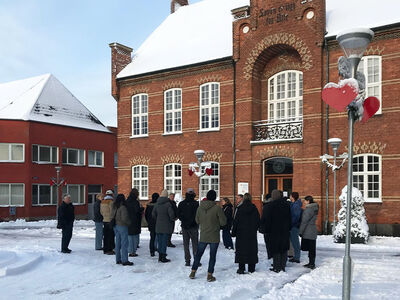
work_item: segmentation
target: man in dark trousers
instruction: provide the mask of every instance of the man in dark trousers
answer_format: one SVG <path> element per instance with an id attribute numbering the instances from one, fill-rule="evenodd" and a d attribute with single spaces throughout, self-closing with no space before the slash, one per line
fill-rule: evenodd
<path id="1" fill-rule="evenodd" d="M 71 239 L 72 238 L 73 224 L 75 217 L 74 211 L 74 207 L 71 201 L 71 198 L 69 194 L 63 195 L 63 200 L 62 204 L 58 207 L 58 223 L 57 228 L 62 229 L 62 233 L 61 252 L 64 253 L 71 253 L 71 251 L 68 247 Z"/>
<path id="2" fill-rule="evenodd" d="M 188 188 L 185 195 L 185 200 L 179 203 L 178 208 L 178 217 L 181 222 L 183 238 L 183 242 L 184 248 L 186 266 L 191 266 L 190 262 L 191 258 L 189 246 L 190 240 L 192 241 L 193 257 L 194 257 L 197 251 L 198 243 L 198 235 L 199 237 L 198 229 L 198 225 L 195 220 L 196 214 L 199 204 L 195 199 L 196 194 L 192 188 Z"/>
<path id="3" fill-rule="evenodd" d="M 174 199 L 175 199 L 175 195 L 174 193 L 170 193 L 169 196 L 169 200 L 171 204 L 175 214 L 176 217 L 177 215 L 177 207 L 176 203 Z M 173 248 L 177 247 L 172 243 L 172 232 L 168 237 L 168 242 L 167 247 L 171 247 Z M 175 220 L 174 222 L 174 229 L 175 227 Z"/>

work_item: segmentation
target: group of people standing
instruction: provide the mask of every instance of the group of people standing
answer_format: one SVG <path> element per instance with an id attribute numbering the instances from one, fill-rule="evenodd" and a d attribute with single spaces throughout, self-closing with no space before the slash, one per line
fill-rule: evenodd
<path id="1" fill-rule="evenodd" d="M 317 229 L 315 224 L 318 213 L 318 205 L 311 196 L 305 196 L 303 205 L 297 192 L 291 193 L 290 200 L 283 196 L 283 191 L 275 190 L 265 198 L 261 218 L 257 208 L 252 202 L 251 194 L 238 195 L 236 208 L 231 204 L 228 198 L 222 198 L 222 206 L 216 203 L 217 193 L 212 189 L 202 201 L 195 201 L 196 195 L 192 188 L 187 189 L 184 200 L 177 206 L 173 194 L 168 194 L 168 190 L 162 190 L 161 194 L 154 193 L 145 209 L 140 205 L 138 189 L 133 188 L 126 200 L 124 194 L 118 194 L 114 199 L 112 190 L 108 190 L 105 195 L 99 194 L 94 205 L 94 218 L 96 230 L 95 250 L 103 250 L 104 254 L 115 255 L 117 264 L 125 265 L 134 265 L 127 258 L 137 256 L 141 230 L 141 221 L 144 212 L 150 234 L 149 249 L 152 258 L 158 252 L 158 261 L 164 263 L 171 262 L 167 257 L 167 247 L 176 247 L 170 242 L 177 218 L 181 221 L 184 251 L 185 266 L 191 266 L 190 278 L 194 279 L 205 250 L 209 245 L 210 253 L 208 268 L 207 281 L 215 281 L 214 270 L 221 231 L 225 248 L 235 250 L 235 261 L 238 265 L 237 274 L 245 274 L 246 270 L 250 273 L 254 272 L 258 259 L 258 245 L 257 236 L 258 232 L 263 234 L 269 259 L 274 259 L 270 270 L 274 272 L 285 271 L 289 249 L 293 247 L 293 255 L 289 262 L 300 263 L 300 250 L 309 251 L 309 263 L 304 266 L 313 269 L 315 265 Z M 73 207 L 69 195 L 65 195 L 63 203 L 60 207 L 58 228 L 63 228 L 62 253 L 70 253 L 68 245 L 72 235 L 72 226 L 74 218 Z M 232 237 L 236 238 L 233 245 Z M 190 249 L 190 242 L 192 246 L 192 253 Z M 191 265 L 192 255 L 194 260 Z"/>

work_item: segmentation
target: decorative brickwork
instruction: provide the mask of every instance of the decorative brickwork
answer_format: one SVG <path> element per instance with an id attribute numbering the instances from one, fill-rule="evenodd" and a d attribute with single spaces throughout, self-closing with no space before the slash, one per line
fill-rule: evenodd
<path id="1" fill-rule="evenodd" d="M 385 47 L 384 46 L 376 45 L 377 46 L 372 46 L 367 49 L 364 54 L 364 56 L 375 55 L 382 55 L 385 49 Z"/>
<path id="2" fill-rule="evenodd" d="M 220 162 L 222 157 L 222 152 L 206 152 L 203 158 L 203 161 L 209 161 Z"/>
<path id="3" fill-rule="evenodd" d="M 149 93 L 149 89 L 146 87 L 142 87 L 138 86 L 140 87 L 134 87 L 136 88 L 132 89 L 130 93 L 132 96 L 143 93 L 147 93 L 145 94 Z"/>
<path id="4" fill-rule="evenodd" d="M 209 76 L 202 77 L 197 81 L 199 85 L 209 82 L 220 82 L 221 80 L 221 76 L 217 74 L 213 74 L 211 75 L 207 75 Z"/>
<path id="5" fill-rule="evenodd" d="M 149 157 L 141 156 L 135 156 L 129 160 L 129 164 L 132 166 L 139 165 L 149 165 L 150 161 L 150 159 Z"/>
<path id="6" fill-rule="evenodd" d="M 171 154 L 169 155 L 165 155 L 161 157 L 162 164 L 164 165 L 172 163 L 176 163 L 183 164 L 184 158 L 184 156 L 179 154 Z"/>
<path id="7" fill-rule="evenodd" d="M 173 81 L 168 83 L 164 85 L 163 86 L 163 90 L 165 91 L 169 89 L 176 88 L 182 88 L 183 86 L 183 82 L 181 81 Z"/>
<path id="8" fill-rule="evenodd" d="M 361 142 L 354 144 L 353 147 L 354 154 L 371 153 L 380 154 L 382 155 L 387 145 L 380 142 L 367 142 L 369 143 L 364 142 Z M 346 151 L 348 151 L 348 147 L 346 145 Z"/>
<path id="9" fill-rule="evenodd" d="M 270 157 L 279 156 L 294 158 L 295 158 L 296 150 L 292 148 L 288 147 L 290 146 L 274 145 L 276 146 L 267 147 L 258 151 L 259 156 L 261 160 L 263 160 Z"/>

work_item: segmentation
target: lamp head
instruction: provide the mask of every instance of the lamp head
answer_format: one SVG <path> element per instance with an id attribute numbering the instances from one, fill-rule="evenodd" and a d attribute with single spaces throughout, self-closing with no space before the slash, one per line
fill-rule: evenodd
<path id="1" fill-rule="evenodd" d="M 197 158 L 199 162 L 202 162 L 203 157 L 205 153 L 205 151 L 203 150 L 195 150 L 194 153 Z"/>
<path id="2" fill-rule="evenodd" d="M 55 166 L 56 171 L 60 171 L 62 167 L 60 166 Z"/>
<path id="3" fill-rule="evenodd" d="M 353 29 L 343 31 L 336 35 L 336 39 L 344 52 L 347 58 L 356 58 L 361 59 L 366 49 L 374 36 L 374 32 L 372 30 L 365 28 L 359 28 Z"/>
<path id="4" fill-rule="evenodd" d="M 331 146 L 334 151 L 337 151 L 342 141 L 340 138 L 332 138 L 328 139 L 328 142 Z"/>

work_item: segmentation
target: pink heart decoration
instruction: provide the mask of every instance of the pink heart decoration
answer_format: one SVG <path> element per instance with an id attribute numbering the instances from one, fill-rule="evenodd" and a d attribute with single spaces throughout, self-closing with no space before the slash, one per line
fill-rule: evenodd
<path id="1" fill-rule="evenodd" d="M 188 169 L 188 172 L 189 176 L 192 176 L 194 172 L 190 169 Z"/>
<path id="2" fill-rule="evenodd" d="M 364 111 L 363 116 L 361 121 L 364 123 L 370 118 L 379 110 L 380 104 L 379 100 L 375 97 L 371 96 L 371 97 L 366 98 L 363 104 Z"/>
<path id="3" fill-rule="evenodd" d="M 212 168 L 206 168 L 205 171 L 208 176 L 212 175 L 213 173 L 213 172 Z"/>
<path id="4" fill-rule="evenodd" d="M 356 98 L 358 93 L 357 89 L 353 86 L 348 84 L 341 86 L 337 84 L 333 83 L 329 83 L 322 91 L 322 98 L 324 102 L 338 111 L 341 112 L 345 111 L 346 107 Z"/>

